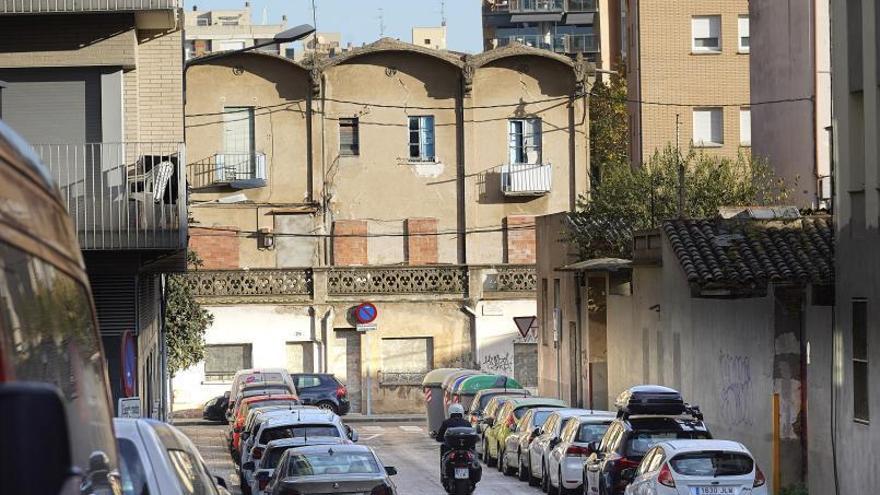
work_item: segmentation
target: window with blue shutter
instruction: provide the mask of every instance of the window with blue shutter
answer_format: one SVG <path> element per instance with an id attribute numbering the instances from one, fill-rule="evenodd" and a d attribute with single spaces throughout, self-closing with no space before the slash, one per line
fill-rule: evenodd
<path id="1" fill-rule="evenodd" d="M 435 161 L 434 116 L 411 116 L 409 119 L 409 157 L 410 161 L 417 161 L 430 162 Z"/>

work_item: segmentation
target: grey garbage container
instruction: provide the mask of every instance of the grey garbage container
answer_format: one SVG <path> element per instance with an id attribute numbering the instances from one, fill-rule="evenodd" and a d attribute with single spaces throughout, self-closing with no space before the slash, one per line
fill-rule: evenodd
<path id="1" fill-rule="evenodd" d="M 428 429 L 432 434 L 438 430 L 445 418 L 445 408 L 441 386 L 446 377 L 451 374 L 463 370 L 460 368 L 439 368 L 428 372 L 423 380 L 423 390 L 425 401 Z"/>
<path id="2" fill-rule="evenodd" d="M 444 420 L 447 416 L 445 408 L 451 403 L 451 395 L 452 389 L 455 383 L 461 378 L 474 375 L 483 374 L 482 371 L 470 369 L 461 369 L 447 375 L 444 379 L 440 387 L 443 395 L 443 404 L 444 408 L 443 413 Z"/>

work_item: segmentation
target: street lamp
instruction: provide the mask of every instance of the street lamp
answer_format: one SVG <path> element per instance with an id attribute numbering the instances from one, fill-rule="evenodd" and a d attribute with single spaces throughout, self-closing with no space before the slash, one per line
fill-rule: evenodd
<path id="1" fill-rule="evenodd" d="M 272 40 L 246 47 L 239 49 L 220 52 L 197 58 L 189 62 L 190 65 L 198 64 L 218 58 L 236 54 L 255 50 L 269 45 L 293 42 L 304 38 L 315 32 L 315 28 L 308 24 L 303 24 L 283 31 L 275 35 Z"/>

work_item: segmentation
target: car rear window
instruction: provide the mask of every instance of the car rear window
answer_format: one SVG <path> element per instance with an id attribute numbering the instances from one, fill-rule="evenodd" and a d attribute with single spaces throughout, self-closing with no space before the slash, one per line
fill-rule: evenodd
<path id="1" fill-rule="evenodd" d="M 381 472 L 374 456 L 368 452 L 334 452 L 329 448 L 327 452 L 301 453 L 290 455 L 288 468 L 288 476 L 314 476 L 340 474 L 368 474 Z"/>
<path id="2" fill-rule="evenodd" d="M 708 434 L 704 432 L 684 431 L 641 431 L 632 433 L 626 444 L 626 451 L 625 455 L 628 457 L 643 457 L 647 451 L 657 443 L 664 440 L 685 439 L 706 439 L 710 438 Z"/>
<path id="3" fill-rule="evenodd" d="M 533 421 L 535 427 L 541 427 L 546 421 L 552 413 L 552 411 L 539 411 L 534 413 L 534 417 Z"/>
<path id="4" fill-rule="evenodd" d="M 740 476 L 750 474 L 753 470 L 754 463 L 752 458 L 746 454 L 735 452 L 706 451 L 681 454 L 675 457 L 670 462 L 672 469 L 679 474 L 687 476 L 705 476 L 709 477 L 728 476 Z"/>
<path id="5" fill-rule="evenodd" d="M 295 405 L 295 402 L 291 400 L 266 400 L 262 401 L 257 401 L 249 404 L 251 408 L 262 408 L 272 406 L 280 406 Z"/>
<path id="6" fill-rule="evenodd" d="M 243 381 L 245 385 L 253 383 L 278 381 L 279 382 L 285 381 L 284 376 L 280 373 L 258 373 L 246 376 Z"/>
<path id="7" fill-rule="evenodd" d="M 325 437 L 340 437 L 340 431 L 333 425 L 293 425 L 265 429 L 262 434 L 259 443 L 265 444 L 271 441 L 288 438 Z"/>
<path id="8" fill-rule="evenodd" d="M 524 407 L 513 410 L 514 411 L 514 415 L 516 419 L 518 419 L 522 418 L 529 409 L 530 408 Z"/>
<path id="9" fill-rule="evenodd" d="M 282 456 L 290 447 L 287 446 L 271 449 L 261 462 L 259 467 L 262 469 L 274 469 L 278 464 L 278 462 Z"/>
<path id="10" fill-rule="evenodd" d="M 584 443 L 595 442 L 599 442 L 602 438 L 610 426 L 611 422 L 603 423 L 605 424 L 585 423 L 580 425 L 577 436 L 576 441 Z"/>

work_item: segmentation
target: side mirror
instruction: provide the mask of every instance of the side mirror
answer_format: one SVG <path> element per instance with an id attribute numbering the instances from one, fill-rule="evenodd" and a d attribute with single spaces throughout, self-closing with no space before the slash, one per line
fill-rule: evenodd
<path id="1" fill-rule="evenodd" d="M 494 418 L 489 417 L 484 419 L 485 423 L 490 427 L 494 426 Z"/>
<path id="2" fill-rule="evenodd" d="M 551 449 L 558 445 L 561 441 L 559 437 L 554 437 L 556 438 L 551 439 L 549 443 L 549 446 Z"/>
<path id="3" fill-rule="evenodd" d="M 0 479 L 0 493 L 61 493 L 72 476 L 76 475 L 70 456 L 71 449 L 64 401 L 57 388 L 49 384 L 32 382 L 17 382 L 0 384 L 0 410 L 4 411 L 4 419 L 0 424 L 0 459 L 4 459 L 2 469 L 3 475 Z M 86 480 L 91 473 L 77 473 Z"/>
<path id="4" fill-rule="evenodd" d="M 591 452 L 592 453 L 598 453 L 598 442 L 593 441 L 588 443 L 587 447 Z"/>
<path id="5" fill-rule="evenodd" d="M 540 435 L 540 428 L 537 428 L 537 427 L 532 431 L 531 435 L 533 439 L 538 436 Z"/>
<path id="6" fill-rule="evenodd" d="M 228 489 L 227 483 L 226 483 L 225 479 L 219 476 L 216 476 L 215 478 L 217 485 L 225 489 Z"/>
<path id="7" fill-rule="evenodd" d="M 396 468 L 391 466 L 385 466 L 385 471 L 388 476 L 394 476 L 398 474 L 398 472 Z"/>
<path id="8" fill-rule="evenodd" d="M 357 442 L 359 437 L 358 433 L 354 430 L 349 427 L 348 428 L 348 435 L 349 439 L 353 442 Z"/>
<path id="9" fill-rule="evenodd" d="M 509 427 L 510 432 L 512 433 L 516 432 L 518 428 L 516 422 Z"/>
<path id="10" fill-rule="evenodd" d="M 246 461 L 242 466 L 242 470 L 254 471 L 255 467 L 255 463 L 252 461 Z"/>
<path id="11" fill-rule="evenodd" d="M 636 469 L 634 468 L 628 468 L 621 471 L 620 477 L 622 481 L 624 481 L 628 483 L 633 481 L 635 479 Z"/>
<path id="12" fill-rule="evenodd" d="M 243 426 L 239 425 L 236 425 L 233 429 L 234 432 L 237 433 L 241 433 L 243 430 Z"/>

